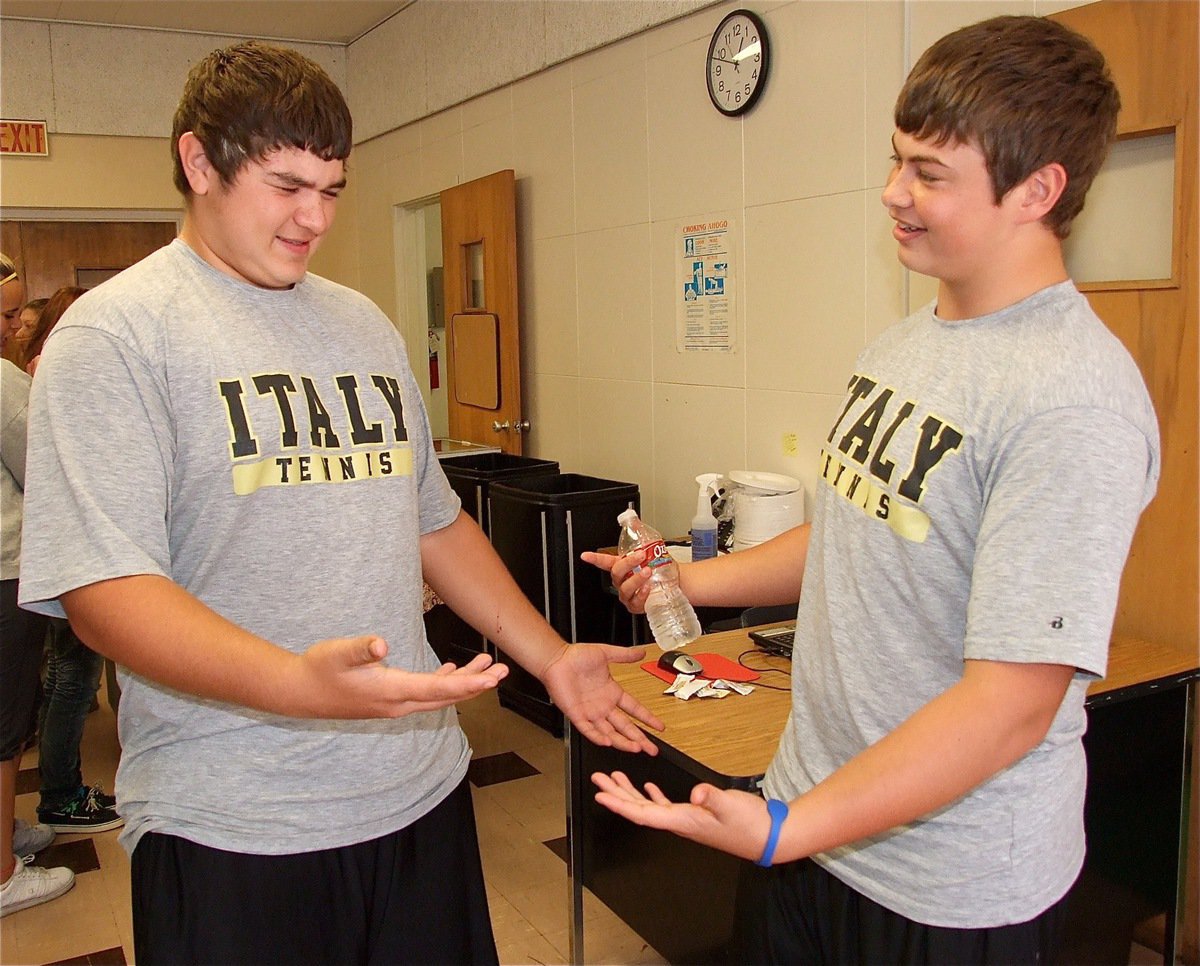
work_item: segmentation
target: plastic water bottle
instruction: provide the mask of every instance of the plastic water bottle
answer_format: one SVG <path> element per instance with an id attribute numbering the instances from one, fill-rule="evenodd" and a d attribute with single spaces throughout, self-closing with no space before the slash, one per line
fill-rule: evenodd
<path id="1" fill-rule="evenodd" d="M 649 567 L 651 574 L 651 590 L 645 606 L 645 613 L 655 640 L 662 649 L 667 650 L 681 648 L 700 636 L 701 630 L 695 611 L 680 589 L 678 565 L 670 555 L 661 534 L 641 520 L 632 507 L 619 514 L 618 521 L 622 528 L 618 549 L 619 555 L 630 558 L 638 567 Z"/>

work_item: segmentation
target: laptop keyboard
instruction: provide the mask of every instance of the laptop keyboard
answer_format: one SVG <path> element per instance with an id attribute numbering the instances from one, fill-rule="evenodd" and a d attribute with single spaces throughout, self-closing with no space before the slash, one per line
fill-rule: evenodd
<path id="1" fill-rule="evenodd" d="M 758 648 L 766 653 L 791 659 L 792 655 L 796 628 L 794 624 L 761 630 L 751 631 L 750 636 Z"/>

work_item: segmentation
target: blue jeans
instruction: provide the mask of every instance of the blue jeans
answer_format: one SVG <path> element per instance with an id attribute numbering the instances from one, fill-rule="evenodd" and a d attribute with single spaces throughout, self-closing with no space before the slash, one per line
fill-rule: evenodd
<path id="1" fill-rule="evenodd" d="M 48 638 L 47 663 L 40 717 L 39 773 L 40 777 L 40 809 L 57 810 L 72 800 L 83 785 L 79 750 L 86 719 L 97 691 L 104 658 L 79 641 L 66 619 L 52 618 Z"/>

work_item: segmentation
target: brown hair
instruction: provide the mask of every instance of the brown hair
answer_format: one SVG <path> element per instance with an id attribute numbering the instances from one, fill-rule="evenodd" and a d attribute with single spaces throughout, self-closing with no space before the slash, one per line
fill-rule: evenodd
<path id="1" fill-rule="evenodd" d="M 22 368 L 27 368 L 31 360 L 40 354 L 46 339 L 69 306 L 75 302 L 86 290 L 80 287 L 69 286 L 58 289 L 46 302 L 40 313 L 32 335 L 23 344 L 19 363 Z"/>
<path id="2" fill-rule="evenodd" d="M 197 138 L 224 185 L 230 185 L 246 162 L 259 160 L 277 148 L 293 147 L 308 151 L 327 161 L 347 159 L 353 146 L 351 114 L 339 89 L 321 67 L 294 50 L 247 41 L 212 52 L 191 69 L 174 117 L 171 144 L 174 166 L 174 184 L 187 197 L 192 193 L 179 159 L 179 137 L 190 131 Z"/>
<path id="3" fill-rule="evenodd" d="M 998 204 L 1010 190 L 1046 164 L 1061 163 L 1067 174 L 1067 186 L 1056 205 L 1042 220 L 1060 238 L 1067 238 L 1071 223 L 1083 207 L 1085 196 L 1115 137 L 1120 98 L 1102 55 L 1088 39 L 1053 21 L 1031 16 L 1000 16 L 971 25 L 942 37 L 921 56 L 898 95 L 894 116 L 896 127 L 905 133 L 940 144 L 952 140 L 976 145 L 984 156 Z"/>

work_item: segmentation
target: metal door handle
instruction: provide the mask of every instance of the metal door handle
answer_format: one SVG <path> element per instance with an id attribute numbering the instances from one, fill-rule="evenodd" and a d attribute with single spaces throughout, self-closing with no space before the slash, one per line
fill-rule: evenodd
<path id="1" fill-rule="evenodd" d="M 518 434 L 530 431 L 530 424 L 528 419 L 522 419 L 511 423 L 507 419 L 503 422 L 497 421 L 493 421 L 493 431 L 497 433 L 511 431 Z"/>

